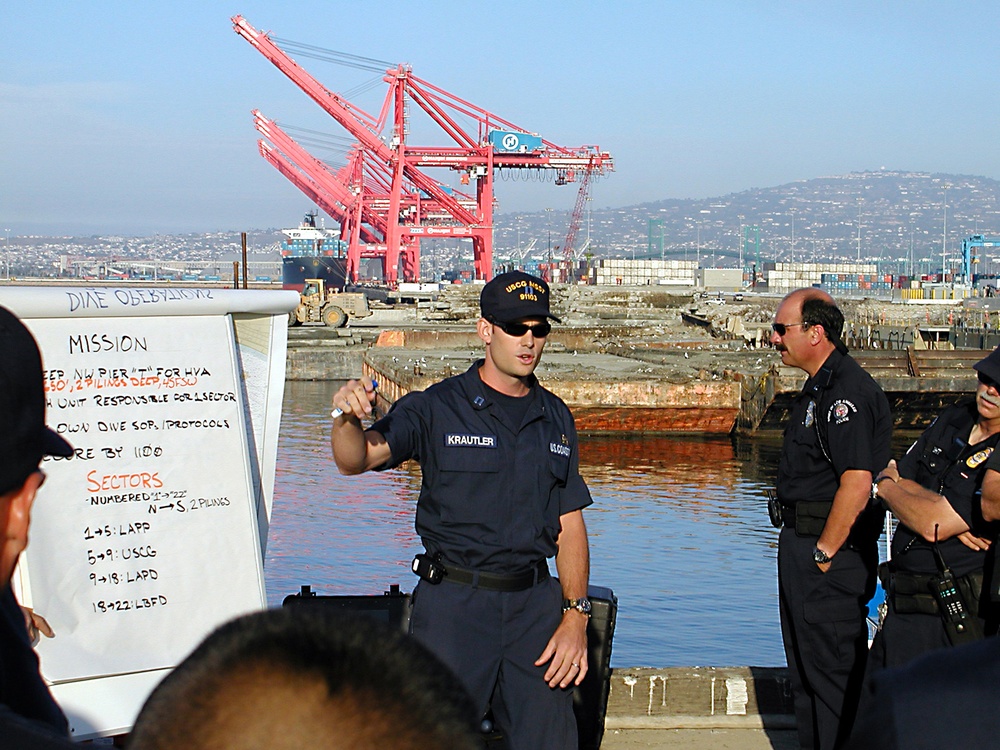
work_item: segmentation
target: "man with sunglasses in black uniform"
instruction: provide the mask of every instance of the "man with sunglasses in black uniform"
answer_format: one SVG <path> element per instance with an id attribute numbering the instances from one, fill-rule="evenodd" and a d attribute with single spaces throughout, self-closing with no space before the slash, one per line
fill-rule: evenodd
<path id="1" fill-rule="evenodd" d="M 974 396 L 944 410 L 897 463 L 893 461 L 876 477 L 873 495 L 882 500 L 900 521 L 892 540 L 892 556 L 886 567 L 887 608 L 882 626 L 873 643 L 868 668 L 869 677 L 882 668 L 902 666 L 927 651 L 981 639 L 985 633 L 987 601 L 980 602 L 987 552 L 996 536 L 996 527 L 983 519 L 986 502 L 980 509 L 980 496 L 1000 438 L 1000 349 L 973 365 L 979 380 Z M 933 587 L 947 575 L 954 580 L 955 595 L 966 612 L 966 623 L 956 620 L 953 628 Z"/>
<path id="2" fill-rule="evenodd" d="M 422 480 L 415 525 L 427 552 L 414 559 L 414 571 L 422 578 L 414 591 L 410 630 L 457 674 L 484 715 L 490 705 L 510 750 L 572 750 L 578 747 L 571 688 L 581 683 L 587 671 L 587 643 L 589 551 L 582 510 L 593 501 L 578 469 L 578 443 L 573 417 L 563 401 L 540 385 L 534 375 L 550 330 L 549 286 L 541 279 L 519 271 L 496 276 L 482 289 L 477 333 L 485 345 L 485 356 L 464 373 L 398 399 L 387 415 L 363 431 L 360 420 L 373 412 L 374 383 L 351 380 L 333 396 L 333 405 L 344 413 L 334 418 L 331 441 L 335 461 L 343 475 L 392 468 L 411 458 L 421 463 Z M 559 582 L 551 578 L 546 559 L 555 556 Z"/>
<path id="3" fill-rule="evenodd" d="M 786 296 L 777 310 L 770 342 L 780 352 L 783 364 L 803 370 L 809 376 L 789 413 L 778 470 L 777 489 L 782 524 L 778 550 L 779 603 L 783 638 L 801 747 L 818 750 L 837 748 L 848 738 L 858 703 L 867 647 L 866 607 L 875 590 L 879 519 L 868 511 L 873 477 L 889 462 L 892 425 L 888 401 L 878 384 L 849 356 L 841 340 L 844 318 L 831 297 L 820 289 L 799 289 Z"/>

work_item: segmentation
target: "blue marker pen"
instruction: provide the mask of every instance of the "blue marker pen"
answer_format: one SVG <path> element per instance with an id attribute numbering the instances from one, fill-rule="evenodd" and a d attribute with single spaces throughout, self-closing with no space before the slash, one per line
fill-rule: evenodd
<path id="1" fill-rule="evenodd" d="M 331 418 L 335 419 L 344 414 L 342 409 L 338 407 L 334 409 L 331 413 Z M 379 384 L 374 379 L 371 381 L 373 390 L 377 390 Z"/>

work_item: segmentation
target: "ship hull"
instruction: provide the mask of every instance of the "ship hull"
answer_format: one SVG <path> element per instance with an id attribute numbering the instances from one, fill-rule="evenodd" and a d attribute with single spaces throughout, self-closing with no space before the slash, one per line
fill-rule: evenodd
<path id="1" fill-rule="evenodd" d="M 303 288 L 305 280 L 316 278 L 324 280 L 326 287 L 342 289 L 346 286 L 346 271 L 347 259 L 330 256 L 282 256 L 282 285 L 284 289 L 289 289 L 301 292 Z"/>

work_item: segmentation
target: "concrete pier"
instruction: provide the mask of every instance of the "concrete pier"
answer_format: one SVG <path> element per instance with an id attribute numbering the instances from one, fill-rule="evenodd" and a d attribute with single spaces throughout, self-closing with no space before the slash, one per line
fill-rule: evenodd
<path id="1" fill-rule="evenodd" d="M 794 727 L 793 704 L 785 668 L 735 667 L 687 667 L 683 668 L 617 668 L 613 670 L 605 729 L 665 729 L 723 727 L 788 729 Z"/>
<path id="2" fill-rule="evenodd" d="M 749 295 L 739 304 L 669 294 L 654 288 L 553 287 L 554 306 L 563 320 L 550 334 L 537 376 L 571 406 L 581 433 L 748 433 L 781 429 L 788 406 L 804 382 L 803 372 L 781 366 L 780 356 L 765 344 L 777 298 Z M 467 369 L 483 352 L 474 328 L 478 315 L 478 285 L 452 288 L 433 304 L 407 309 L 383 309 L 351 328 L 300 327 L 289 332 L 287 379 L 344 380 L 364 374 L 380 381 L 380 407 L 386 409 L 398 396 Z M 843 305 L 849 323 L 845 333 L 853 355 L 877 380 L 889 396 L 897 429 L 922 429 L 947 404 L 974 389 L 976 380 L 971 365 L 987 351 L 934 349 L 917 334 L 917 325 L 933 326 L 945 322 L 948 312 L 865 301 Z"/>
<path id="3" fill-rule="evenodd" d="M 542 383 L 563 398 L 572 409 L 581 433 L 677 433 L 726 434 L 735 431 L 745 434 L 781 429 L 789 405 L 804 383 L 802 371 L 782 366 L 776 351 L 738 348 L 730 342 L 705 343 L 648 341 L 598 338 L 594 329 L 580 329 L 552 336 L 537 374 Z M 481 341 L 471 332 L 440 330 L 398 330 L 343 333 L 314 329 L 308 337 L 298 337 L 289 341 L 287 376 L 290 380 L 342 380 L 363 375 L 379 381 L 379 406 L 383 411 L 404 393 L 425 388 L 445 377 L 465 371 L 482 353 Z M 896 429 L 920 430 L 954 399 L 973 391 L 977 380 L 971 366 L 988 352 L 980 350 L 922 351 L 911 349 L 855 353 L 856 358 L 876 379 L 890 398 Z"/>
<path id="4" fill-rule="evenodd" d="M 565 400 L 573 412 L 580 432 L 649 432 L 730 433 L 739 414 L 741 389 L 737 380 L 690 367 L 682 350 L 675 351 L 671 361 L 652 362 L 602 351 L 569 349 L 563 339 L 553 337 L 553 345 L 547 349 L 536 374 L 543 383 Z M 367 350 L 363 364 L 364 374 L 379 382 L 379 398 L 383 410 L 406 392 L 423 389 L 445 377 L 465 371 L 481 354 L 481 341 L 466 340 L 465 334 L 425 336 L 418 333 L 395 331 L 383 333 L 376 346 Z"/>

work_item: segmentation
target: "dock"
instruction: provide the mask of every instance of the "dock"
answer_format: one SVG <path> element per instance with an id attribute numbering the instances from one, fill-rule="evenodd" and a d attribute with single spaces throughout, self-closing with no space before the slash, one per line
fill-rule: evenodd
<path id="1" fill-rule="evenodd" d="M 781 429 L 787 410 L 806 379 L 802 371 L 782 366 L 776 351 L 747 349 L 741 346 L 658 342 L 622 344 L 616 339 L 598 339 L 593 330 L 579 330 L 552 336 L 536 374 L 542 383 L 568 403 L 582 434 L 633 433 L 744 434 Z M 361 376 L 373 378 L 379 383 L 379 410 L 383 412 L 405 393 L 424 389 L 443 378 L 463 372 L 482 355 L 482 345 L 474 334 L 458 331 L 390 330 L 381 332 L 373 342 L 353 342 L 343 337 L 289 343 L 289 379 L 318 379 L 341 380 Z M 916 350 L 911 347 L 902 350 L 855 353 L 856 360 L 874 377 L 890 399 L 896 430 L 921 430 L 948 404 L 976 389 L 976 377 L 972 365 L 987 354 L 987 350 Z"/>
<path id="2" fill-rule="evenodd" d="M 608 289 L 553 286 L 554 305 L 563 320 L 550 334 L 537 375 L 542 384 L 567 401 L 582 434 L 631 433 L 747 434 L 781 429 L 787 410 L 806 378 L 800 370 L 782 366 L 779 355 L 767 343 L 770 320 L 779 298 L 748 295 L 744 302 L 720 304 L 648 288 Z M 291 380 L 344 380 L 364 375 L 379 381 L 379 409 L 386 410 L 400 396 L 461 372 L 482 356 L 483 346 L 474 329 L 478 313 L 478 287 L 465 286 L 440 299 L 405 309 L 382 310 L 372 319 L 345 329 L 299 328 L 290 331 L 286 377 Z M 988 352 L 996 339 L 962 335 L 963 345 L 983 348 L 939 348 L 949 311 L 877 303 L 844 305 L 849 321 L 844 334 L 853 356 L 872 374 L 889 397 L 897 430 L 920 430 L 944 407 L 974 390 L 977 380 L 971 366 Z M 934 334 L 932 341 L 921 336 L 920 325 Z"/>

